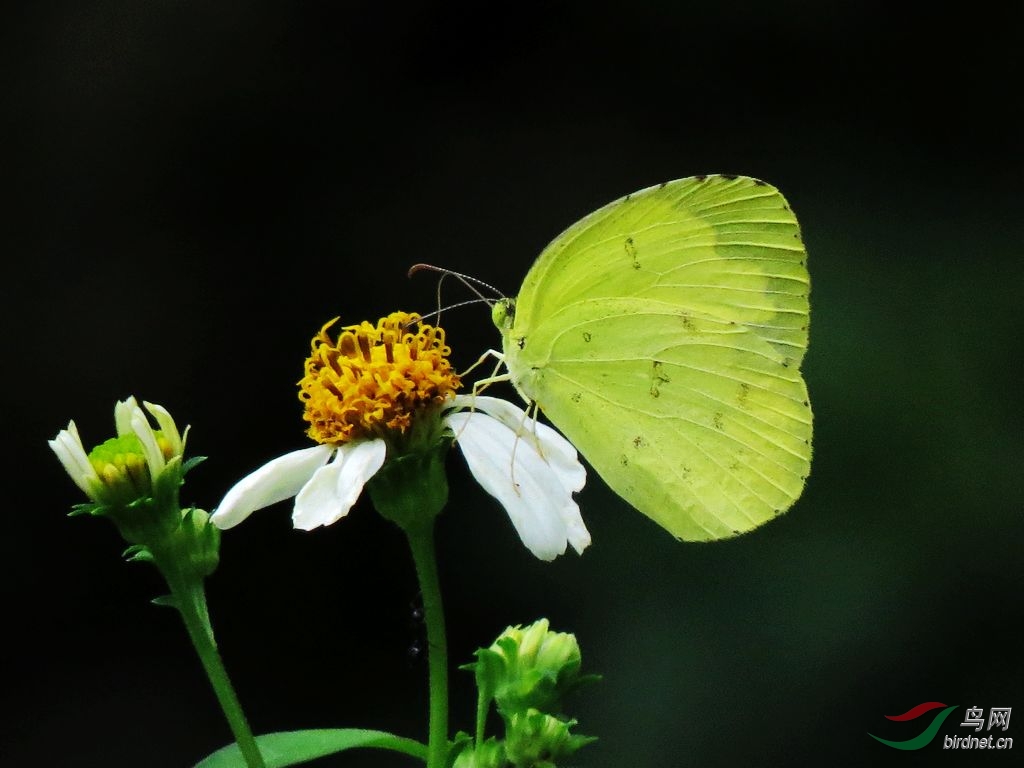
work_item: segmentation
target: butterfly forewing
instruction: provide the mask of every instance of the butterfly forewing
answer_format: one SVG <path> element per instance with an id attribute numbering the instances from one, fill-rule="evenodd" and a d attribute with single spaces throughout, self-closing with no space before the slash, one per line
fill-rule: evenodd
<path id="1" fill-rule="evenodd" d="M 561 308 L 577 300 L 631 296 L 660 299 L 725 320 L 744 324 L 784 352 L 788 362 L 799 364 L 807 345 L 809 282 L 806 267 L 806 256 L 796 218 L 777 188 L 747 177 L 706 176 L 678 180 L 629 195 L 596 211 L 570 227 L 544 250 L 525 280 L 519 296 L 517 327 L 526 335 Z"/>

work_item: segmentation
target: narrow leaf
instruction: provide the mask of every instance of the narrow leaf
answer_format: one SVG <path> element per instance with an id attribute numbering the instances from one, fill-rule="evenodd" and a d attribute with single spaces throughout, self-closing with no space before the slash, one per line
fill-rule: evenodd
<path id="1" fill-rule="evenodd" d="M 272 733 L 255 737 L 267 768 L 285 768 L 353 748 L 375 748 L 392 750 L 426 761 L 427 747 L 414 740 L 375 730 L 345 728 L 347 729 L 320 729 Z M 210 755 L 196 764 L 195 768 L 247 768 L 237 744 L 231 744 Z"/>

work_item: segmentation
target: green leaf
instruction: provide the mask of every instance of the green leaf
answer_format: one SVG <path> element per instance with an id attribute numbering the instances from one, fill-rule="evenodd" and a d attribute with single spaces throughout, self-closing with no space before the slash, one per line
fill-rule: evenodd
<path id="1" fill-rule="evenodd" d="M 341 729 L 321 729 L 272 733 L 255 737 L 267 768 L 283 768 L 287 766 L 298 765 L 322 757 L 353 748 L 375 748 L 393 750 L 426 761 L 427 747 L 414 740 L 375 730 L 345 728 Z M 210 755 L 197 764 L 194 768 L 246 768 L 246 763 L 237 745 L 231 744 Z"/>

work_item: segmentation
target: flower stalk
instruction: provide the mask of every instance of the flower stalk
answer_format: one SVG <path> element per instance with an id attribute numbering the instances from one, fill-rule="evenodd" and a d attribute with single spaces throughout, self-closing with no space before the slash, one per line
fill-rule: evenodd
<path id="1" fill-rule="evenodd" d="M 171 591 L 171 602 L 180 615 L 236 742 L 248 768 L 265 768 L 265 763 L 219 652 L 210 621 L 203 582 L 172 567 L 158 566 Z M 154 554 L 157 564 L 167 561 Z"/>
<path id="2" fill-rule="evenodd" d="M 49 444 L 71 478 L 89 499 L 89 503 L 76 505 L 71 514 L 109 517 L 130 546 L 125 554 L 131 562 L 151 562 L 164 577 L 171 594 L 153 601 L 176 609 L 182 619 L 248 768 L 266 768 L 218 650 L 209 616 L 203 580 L 216 570 L 219 560 L 220 531 L 205 511 L 193 507 L 182 511 L 178 494 L 188 470 L 202 459 L 182 460 L 188 431 L 181 435 L 170 415 L 162 406 L 144 402 L 145 412 L 134 397 L 116 404 L 114 412 L 117 435 L 86 453 L 73 420 Z M 157 421 L 159 429 L 154 429 L 145 411 Z"/>
<path id="3" fill-rule="evenodd" d="M 444 768 L 447 760 L 448 742 L 448 654 L 444 613 L 434 545 L 434 520 L 430 519 L 417 526 L 411 526 L 405 530 L 411 551 L 421 591 L 428 646 L 427 654 L 429 677 L 429 719 L 427 768 Z"/>

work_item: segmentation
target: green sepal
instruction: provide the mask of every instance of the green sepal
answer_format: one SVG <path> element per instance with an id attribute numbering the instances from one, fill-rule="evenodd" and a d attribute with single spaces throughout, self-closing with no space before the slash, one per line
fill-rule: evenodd
<path id="1" fill-rule="evenodd" d="M 453 768 L 504 768 L 508 763 L 504 743 L 492 737 L 478 745 L 474 745 L 471 740 L 460 749 L 453 760 L 448 763 Z"/>
<path id="2" fill-rule="evenodd" d="M 256 741 L 267 768 L 284 768 L 355 748 L 370 748 L 385 749 L 405 754 L 426 762 L 427 747 L 419 742 L 382 731 L 346 728 L 342 729 L 320 729 L 273 733 L 257 736 Z M 213 753 L 196 764 L 194 768 L 248 768 L 237 744 L 231 744 Z"/>
<path id="3" fill-rule="evenodd" d="M 169 595 L 164 595 L 153 598 L 150 602 L 154 605 L 179 609 L 179 605 L 173 595 L 167 594 Z"/>
<path id="4" fill-rule="evenodd" d="M 448 500 L 448 485 L 445 470 L 445 460 L 451 444 L 451 437 L 442 437 L 427 449 L 389 457 L 385 464 L 367 484 L 367 488 L 376 509 L 381 516 L 393 522 L 406 531 L 427 524 L 442 511 Z"/>
<path id="5" fill-rule="evenodd" d="M 193 468 L 207 459 L 205 456 L 194 456 L 184 462 L 181 467 L 180 473 L 182 478 Z"/>
<path id="6" fill-rule="evenodd" d="M 83 515 L 100 516 L 108 515 L 108 509 L 105 504 L 93 503 L 80 503 L 74 505 L 68 514 L 69 518 Z"/>
<path id="7" fill-rule="evenodd" d="M 123 552 L 122 556 L 129 562 L 143 562 L 152 563 L 155 561 L 152 553 L 145 545 L 137 544 L 129 547 Z"/>
<path id="8" fill-rule="evenodd" d="M 467 748 L 472 749 L 473 741 L 473 737 L 464 731 L 458 731 L 448 745 L 447 758 L 444 768 L 452 768 L 459 754 Z"/>
<path id="9" fill-rule="evenodd" d="M 489 702 L 494 699 L 499 685 L 503 680 L 505 673 L 505 660 L 501 655 L 489 649 L 480 648 L 475 653 L 478 661 L 460 666 L 460 669 L 474 673 L 479 696 L 482 701 Z"/>
<path id="10" fill-rule="evenodd" d="M 564 687 L 561 695 L 567 695 L 574 692 L 580 688 L 603 681 L 603 676 L 595 673 L 580 675 L 571 680 L 563 683 Z"/>

